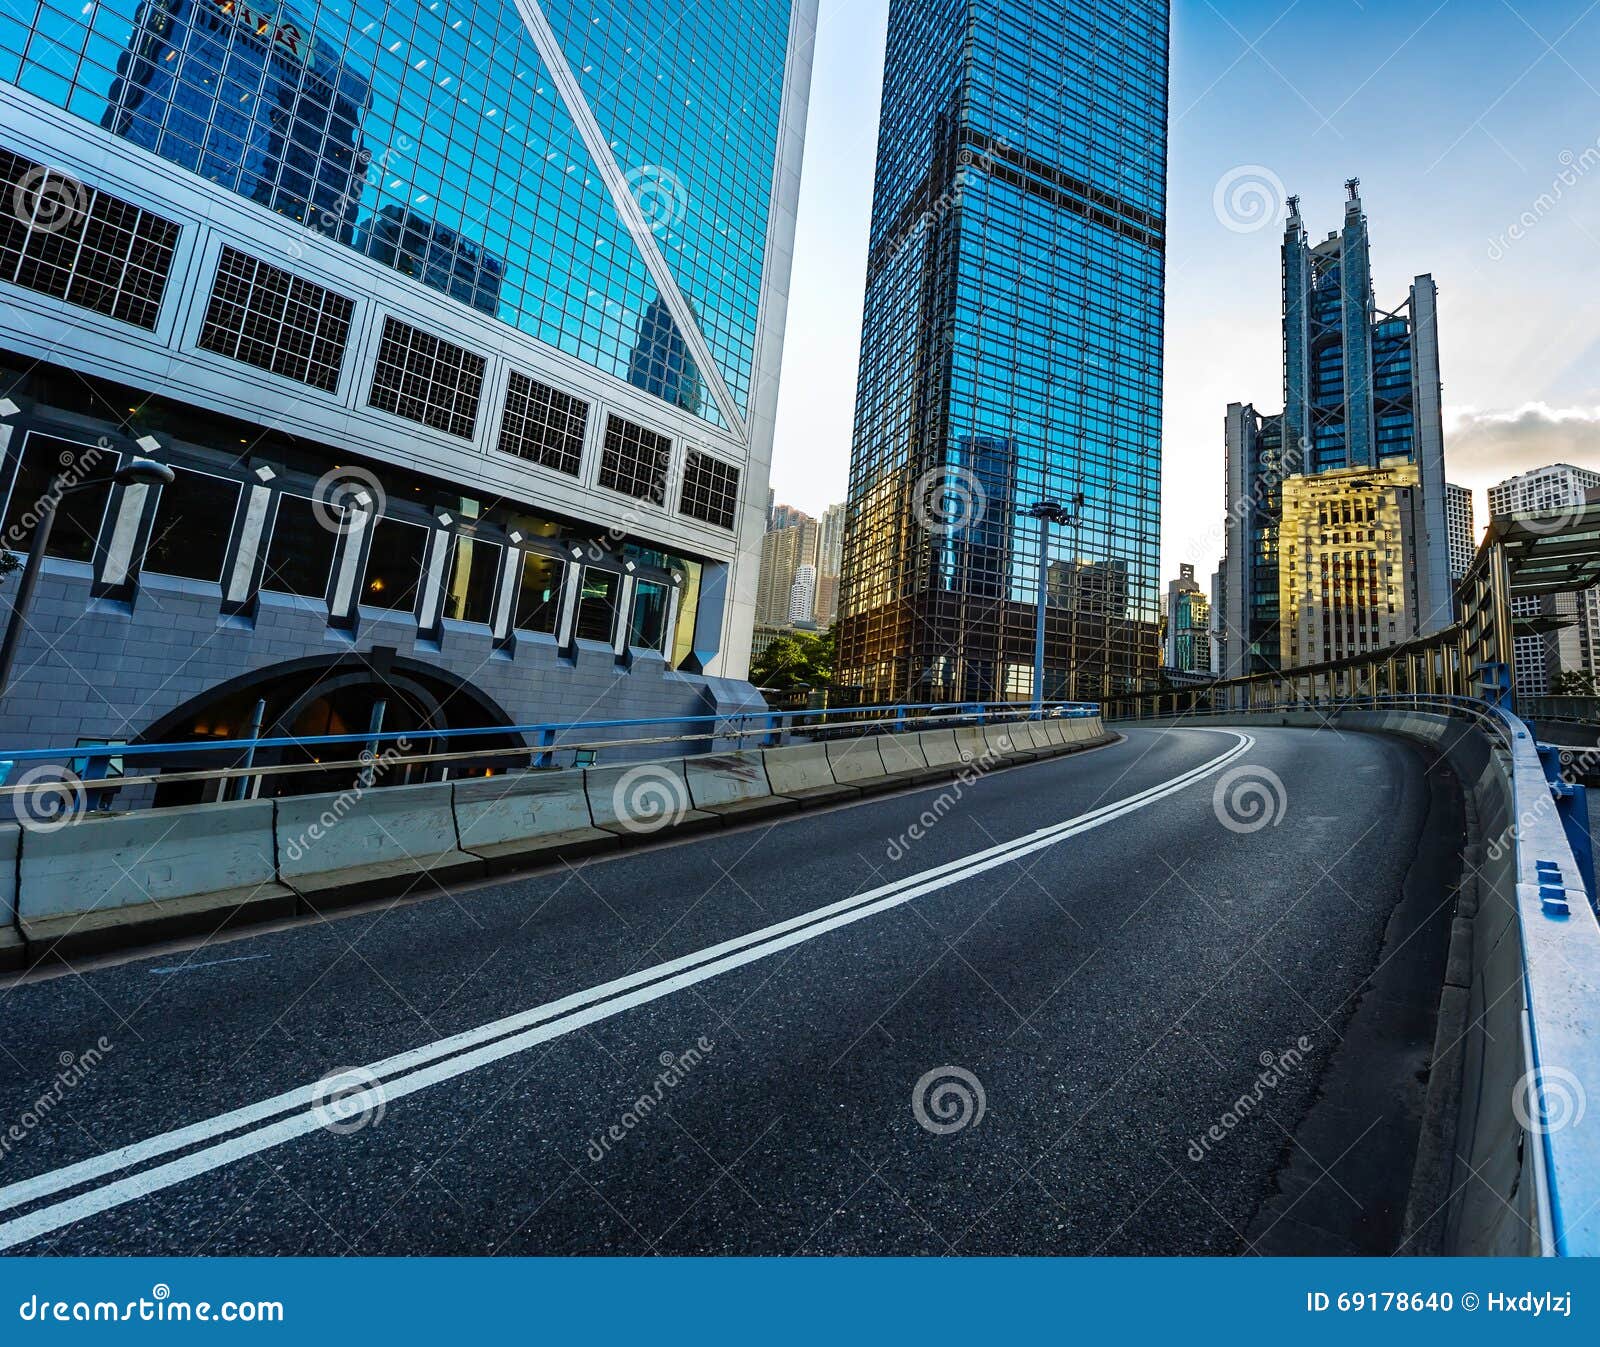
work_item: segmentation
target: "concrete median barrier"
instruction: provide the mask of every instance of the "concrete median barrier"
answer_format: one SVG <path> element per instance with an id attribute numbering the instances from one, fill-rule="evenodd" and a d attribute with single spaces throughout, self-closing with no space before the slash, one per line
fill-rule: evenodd
<path id="1" fill-rule="evenodd" d="M 404 895 L 431 881 L 442 885 L 484 875 L 484 861 L 460 849 L 454 818 L 452 783 L 442 782 L 287 798 L 276 801 L 279 876 L 312 911 L 375 898 Z"/>
<path id="2" fill-rule="evenodd" d="M 983 760 L 989 752 L 989 746 L 985 738 L 983 728 L 975 725 L 964 725 L 955 729 L 955 736 L 958 750 L 966 763 L 977 763 Z"/>
<path id="3" fill-rule="evenodd" d="M 852 786 L 866 793 L 874 793 L 890 789 L 899 784 L 888 777 L 880 750 L 878 737 L 866 736 L 858 738 L 829 741 L 826 746 L 829 764 L 835 779 L 839 784 Z"/>
<path id="4" fill-rule="evenodd" d="M 953 769 L 940 764 L 930 764 L 922 752 L 919 735 L 910 733 L 883 736 L 876 740 L 888 783 L 899 785 L 911 785 L 946 779 L 953 773 Z"/>
<path id="5" fill-rule="evenodd" d="M 12 971 L 25 963 L 25 944 L 19 928 L 16 903 L 17 895 L 18 865 L 21 831 L 17 824 L 0 825 L 0 972 Z"/>
<path id="6" fill-rule="evenodd" d="M 454 786 L 454 808 L 461 850 L 481 858 L 492 874 L 568 857 L 579 857 L 621 847 L 617 835 L 593 826 L 581 771 L 530 771 L 459 781 Z"/>
<path id="7" fill-rule="evenodd" d="M 157 939 L 294 914 L 295 895 L 275 877 L 274 801 L 253 801 L 157 809 L 117 816 L 85 815 L 61 828 L 21 830 L 16 892 L 18 924 L 30 958 L 89 953 L 141 940 Z"/>
<path id="8" fill-rule="evenodd" d="M 684 767 L 691 803 L 695 809 L 715 815 L 728 824 L 798 810 L 801 802 L 773 793 L 760 750 L 736 753 L 700 755 L 685 759 Z"/>
<path id="9" fill-rule="evenodd" d="M 986 749 L 991 761 L 1001 760 L 1012 762 L 1029 762 L 1040 755 L 1031 747 L 1031 738 L 1015 723 L 985 725 L 983 732 Z"/>
<path id="10" fill-rule="evenodd" d="M 839 784 L 832 773 L 826 745 L 819 743 L 763 750 L 762 755 L 772 789 L 777 793 L 805 804 L 816 804 L 855 798 L 861 793 L 855 786 Z"/>
<path id="11" fill-rule="evenodd" d="M 946 769 L 953 775 L 963 769 L 967 765 L 957 744 L 956 732 L 952 729 L 923 731 L 918 736 L 922 753 L 930 768 L 936 767 Z"/>
<path id="12" fill-rule="evenodd" d="M 626 843 L 644 842 L 668 832 L 683 832 L 719 826 L 718 816 L 694 808 L 682 758 L 583 770 L 585 788 L 594 825 L 621 838 Z"/>

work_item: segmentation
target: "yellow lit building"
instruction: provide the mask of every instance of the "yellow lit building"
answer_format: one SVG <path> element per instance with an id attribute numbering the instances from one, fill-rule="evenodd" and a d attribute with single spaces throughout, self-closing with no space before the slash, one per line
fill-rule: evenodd
<path id="1" fill-rule="evenodd" d="M 1418 634 L 1417 546 L 1426 538 L 1419 474 L 1414 464 L 1399 463 L 1378 469 L 1347 469 L 1287 478 L 1283 484 L 1280 542 L 1280 651 L 1283 667 L 1298 667 L 1347 657 L 1398 644 Z"/>

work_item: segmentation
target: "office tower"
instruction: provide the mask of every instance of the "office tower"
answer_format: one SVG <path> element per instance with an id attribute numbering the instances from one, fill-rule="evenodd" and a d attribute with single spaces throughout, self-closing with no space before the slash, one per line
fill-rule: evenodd
<path id="1" fill-rule="evenodd" d="M 1600 594 L 1592 590 L 1577 593 L 1514 598 L 1513 617 L 1518 629 L 1514 639 L 1514 686 L 1518 696 L 1548 696 L 1560 672 L 1600 675 Z M 1600 473 L 1566 464 L 1555 464 L 1514 476 L 1488 488 L 1488 505 L 1491 518 L 1514 514 L 1534 514 L 1565 511 L 1585 504 L 1600 487 Z"/>
<path id="2" fill-rule="evenodd" d="M 827 628 L 835 622 L 838 614 L 838 594 L 843 555 L 843 544 L 847 510 L 843 502 L 828 507 L 822 517 L 818 544 L 817 581 L 815 620 L 820 627 Z"/>
<path id="3" fill-rule="evenodd" d="M 1044 561 L 1050 573 L 1045 695 L 1093 699 L 1141 684 L 1159 664 L 1158 550 L 1169 8 L 1163 0 L 1041 0 L 1026 7 L 958 0 L 898 0 L 891 6 L 840 602 L 839 679 L 875 699 L 930 701 L 1026 695 L 1032 685 L 1042 526 L 1020 512 L 1045 500 L 1076 502 L 1076 527 L 1054 527 Z"/>
<path id="4" fill-rule="evenodd" d="M 492 0 L 470 4 L 106 0 L 96 5 L 0 7 L 0 420 L 8 523 L 24 520 L 52 465 L 78 455 L 104 474 L 137 448 L 176 466 L 173 486 L 86 490 L 59 519 L 39 600 L 61 619 L 25 640 L 0 726 L 12 744 L 239 732 L 264 698 L 269 731 L 366 724 L 380 701 L 396 730 L 410 723 L 518 725 L 562 716 L 687 715 L 744 703 L 816 13 L 816 0 Z"/>
<path id="5" fill-rule="evenodd" d="M 1398 463 L 1390 468 L 1334 470 L 1291 477 L 1284 482 L 1280 534 L 1280 661 L 1283 668 L 1301 667 L 1351 657 L 1398 644 L 1416 635 L 1418 602 L 1417 535 L 1425 526 L 1419 468 L 1412 463 Z"/>
<path id="6" fill-rule="evenodd" d="M 1209 673 L 1211 669 L 1211 605 L 1205 591 L 1196 580 L 1194 564 L 1181 563 L 1178 578 L 1168 583 L 1166 601 L 1166 634 L 1164 664 L 1166 668 L 1187 673 Z"/>
<path id="7" fill-rule="evenodd" d="M 790 625 L 814 624 L 816 597 L 817 569 L 813 564 L 803 564 L 796 569 L 789 596 L 788 619 Z"/>
<path id="8" fill-rule="evenodd" d="M 1229 643 L 1226 672 L 1234 677 L 1278 667 L 1285 633 L 1281 628 L 1278 540 L 1282 483 L 1292 475 L 1416 465 L 1425 527 L 1413 540 L 1416 606 L 1408 616 L 1416 635 L 1446 628 L 1454 619 L 1445 483 L 1437 321 L 1437 289 L 1430 275 L 1416 277 L 1405 300 L 1395 310 L 1379 310 L 1373 288 L 1369 230 L 1356 179 L 1348 181 L 1343 228 L 1312 245 L 1296 198 L 1291 198 L 1282 251 L 1284 412 L 1265 416 L 1246 403 L 1229 406 L 1226 425 L 1227 485 L 1227 628 L 1240 638 Z"/>
<path id="9" fill-rule="evenodd" d="M 1207 671 L 1214 676 L 1220 676 L 1227 660 L 1226 652 L 1229 636 L 1225 624 L 1226 602 L 1226 571 L 1220 566 L 1212 575 L 1210 584 L 1209 641 L 1210 662 Z"/>
<path id="10" fill-rule="evenodd" d="M 1449 542 L 1450 569 L 1452 580 L 1458 582 L 1468 571 L 1476 554 L 1478 540 L 1475 528 L 1473 498 L 1470 489 L 1451 484 L 1446 484 L 1447 529 Z"/>
<path id="11" fill-rule="evenodd" d="M 783 526 L 768 531 L 763 539 L 755 612 L 755 624 L 770 626 L 789 626 L 795 619 L 791 617 L 791 602 L 797 573 L 803 566 L 811 566 L 813 575 L 812 588 L 813 601 L 815 590 L 815 570 L 819 533 L 819 521 L 791 507 L 778 506 L 778 517 L 786 521 Z M 811 621 L 809 612 L 803 620 Z"/>

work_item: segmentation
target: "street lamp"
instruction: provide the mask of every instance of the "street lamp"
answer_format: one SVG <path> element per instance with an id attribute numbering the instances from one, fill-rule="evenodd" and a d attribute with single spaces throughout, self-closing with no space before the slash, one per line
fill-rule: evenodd
<path id="1" fill-rule="evenodd" d="M 81 482 L 68 486 L 62 484 L 62 474 L 52 476 L 50 488 L 38 504 L 39 518 L 35 526 L 26 562 L 11 609 L 3 643 L 0 647 L 0 698 L 8 692 L 15 653 L 36 586 L 60 501 L 68 495 L 103 483 L 105 479 Z M 108 479 L 115 485 L 170 485 L 175 479 L 175 473 L 170 466 L 145 457 L 133 456 Z"/>
<path id="2" fill-rule="evenodd" d="M 1076 526 L 1084 503 L 1084 495 L 1080 491 L 1072 499 L 1069 506 L 1056 499 L 1047 499 L 1026 507 L 1020 513 L 1040 524 L 1040 561 L 1038 599 L 1036 619 L 1033 699 L 1035 715 L 1042 718 L 1044 698 L 1046 619 L 1048 596 L 1049 532 L 1050 525 Z"/>

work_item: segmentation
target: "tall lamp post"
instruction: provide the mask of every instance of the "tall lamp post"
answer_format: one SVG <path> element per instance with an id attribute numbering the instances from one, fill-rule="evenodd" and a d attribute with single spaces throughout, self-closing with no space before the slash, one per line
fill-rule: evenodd
<path id="1" fill-rule="evenodd" d="M 9 616 L 3 643 L 0 647 L 0 699 L 9 691 L 13 661 L 42 567 L 58 507 L 62 499 L 78 491 L 101 485 L 106 479 L 82 482 L 69 486 L 63 485 L 61 474 L 52 477 L 50 489 L 39 503 L 39 518 L 34 530 L 27 558 Z M 169 485 L 175 480 L 172 467 L 148 458 L 135 456 L 120 467 L 109 480 L 114 485 Z"/>
<path id="2" fill-rule="evenodd" d="M 1049 526 L 1076 526 L 1085 498 L 1081 492 L 1073 497 L 1069 505 L 1054 499 L 1043 500 L 1023 509 L 1021 514 L 1038 522 L 1040 526 L 1040 566 L 1035 639 L 1033 704 L 1035 716 L 1042 717 L 1044 700 L 1046 621 L 1048 598 Z"/>

